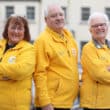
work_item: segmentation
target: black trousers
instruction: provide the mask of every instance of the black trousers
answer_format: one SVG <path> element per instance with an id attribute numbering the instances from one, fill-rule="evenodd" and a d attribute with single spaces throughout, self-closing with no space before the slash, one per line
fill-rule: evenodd
<path id="1" fill-rule="evenodd" d="M 110 109 L 93 109 L 85 108 L 82 110 L 110 110 Z"/>
<path id="2" fill-rule="evenodd" d="M 97 110 L 95 109 L 85 108 L 82 110 Z"/>
<path id="3" fill-rule="evenodd" d="M 63 108 L 65 109 L 61 108 L 54 108 L 54 110 L 71 110 L 69 109 Z M 35 110 L 41 110 L 41 108 L 36 107 Z"/>
<path id="4" fill-rule="evenodd" d="M 94 110 L 96 109 L 85 108 L 82 110 Z"/>

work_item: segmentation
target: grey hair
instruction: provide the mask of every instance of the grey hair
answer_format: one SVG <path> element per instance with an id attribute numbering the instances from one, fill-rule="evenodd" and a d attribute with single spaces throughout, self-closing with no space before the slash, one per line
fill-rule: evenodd
<path id="1" fill-rule="evenodd" d="M 106 21 L 107 26 L 109 22 L 109 19 L 107 15 L 103 13 L 99 12 L 95 12 L 89 16 L 88 23 L 89 27 L 91 27 L 91 23 L 92 19 L 93 19 L 99 16 L 99 17 L 103 17 Z"/>
<path id="2" fill-rule="evenodd" d="M 49 8 L 47 6 L 44 10 L 44 17 L 47 17 L 48 15 Z"/>
<path id="3" fill-rule="evenodd" d="M 58 6 L 63 10 L 61 6 L 62 5 L 56 4 L 49 4 L 44 10 L 44 17 L 47 17 L 49 13 L 49 10 L 50 6 L 54 6 L 54 5 Z"/>

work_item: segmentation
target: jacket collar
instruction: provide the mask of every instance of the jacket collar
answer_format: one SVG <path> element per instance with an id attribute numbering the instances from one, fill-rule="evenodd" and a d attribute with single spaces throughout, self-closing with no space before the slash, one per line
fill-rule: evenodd
<path id="1" fill-rule="evenodd" d="M 93 42 L 96 48 L 100 49 L 103 48 L 103 45 L 100 44 L 96 41 L 98 40 L 93 39 Z M 110 47 L 110 41 L 106 39 L 105 42 L 105 46 L 106 44 L 109 49 Z"/>
<path id="2" fill-rule="evenodd" d="M 65 34 L 65 30 L 63 29 L 62 31 L 64 35 L 65 36 L 60 35 L 61 34 L 59 34 L 51 29 L 52 28 L 46 27 L 46 29 L 51 35 L 53 39 L 57 42 L 64 42 L 64 41 L 66 38 L 65 37 L 66 37 Z M 64 36 L 64 39 L 64 40 L 62 40 L 63 38 Z"/>
<path id="3" fill-rule="evenodd" d="M 26 41 L 23 40 L 21 41 L 13 47 L 10 49 L 18 49 L 22 48 L 25 44 Z M 3 46 L 7 44 L 7 39 L 2 39 L 0 46 L 0 48 L 4 48 L 6 46 Z"/>

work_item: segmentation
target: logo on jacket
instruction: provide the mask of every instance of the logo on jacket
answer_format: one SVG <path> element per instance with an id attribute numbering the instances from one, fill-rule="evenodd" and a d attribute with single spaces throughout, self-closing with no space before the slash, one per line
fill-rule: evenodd
<path id="1" fill-rule="evenodd" d="M 16 57 L 17 56 L 10 56 L 8 60 L 9 63 L 15 63 Z"/>
<path id="2" fill-rule="evenodd" d="M 76 49 L 74 48 L 71 49 L 73 55 L 76 56 Z"/>

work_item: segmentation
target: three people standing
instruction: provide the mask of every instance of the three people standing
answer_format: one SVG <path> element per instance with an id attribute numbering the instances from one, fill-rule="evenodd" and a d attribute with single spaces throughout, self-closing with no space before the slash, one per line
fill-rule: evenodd
<path id="1" fill-rule="evenodd" d="M 45 11 L 45 18 L 46 26 L 45 30 L 41 33 L 34 43 L 35 48 L 29 43 L 30 37 L 28 26 L 26 19 L 20 16 L 13 16 L 9 17 L 4 29 L 3 36 L 4 39 L 0 41 L 0 100 L 0 109 L 3 110 L 29 110 L 31 101 L 31 92 L 32 76 L 35 68 L 34 78 L 36 91 L 35 102 L 36 110 L 70 110 L 77 96 L 79 88 L 78 67 L 77 68 L 78 60 L 78 51 L 76 43 L 72 35 L 68 30 L 64 28 L 65 22 L 64 13 L 62 9 L 57 5 L 49 5 Z M 80 91 L 80 99 L 81 99 L 80 103 L 81 107 L 86 110 L 90 110 L 95 109 L 95 110 L 106 109 L 110 109 L 110 86 L 109 88 L 110 80 L 110 42 L 106 38 L 108 30 L 108 19 L 106 15 L 99 13 L 93 13 L 89 18 L 90 32 L 92 36 L 92 40 L 85 45 L 82 52 L 81 61 L 83 69 L 82 79 L 82 83 Z M 34 66 L 36 61 L 36 67 Z"/>

